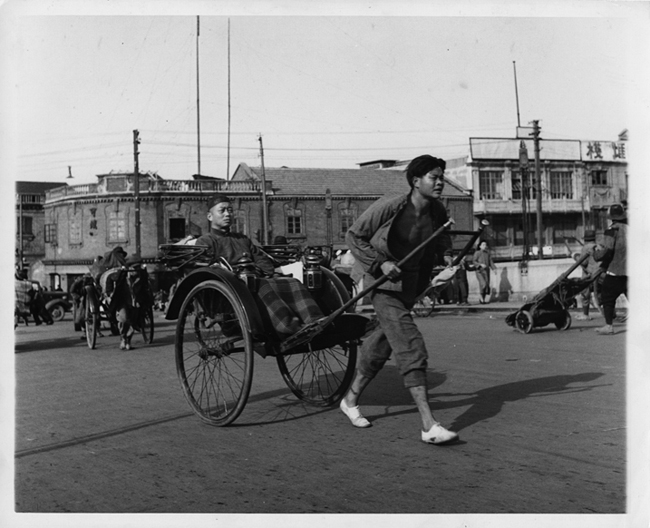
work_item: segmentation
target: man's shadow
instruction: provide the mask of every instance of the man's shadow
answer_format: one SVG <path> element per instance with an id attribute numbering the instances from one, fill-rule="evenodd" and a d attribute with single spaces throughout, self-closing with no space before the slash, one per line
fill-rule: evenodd
<path id="1" fill-rule="evenodd" d="M 595 385 L 569 386 L 578 383 L 585 384 L 594 381 L 605 374 L 595 372 L 570 375 L 559 375 L 518 381 L 478 390 L 473 393 L 455 393 L 433 392 L 445 382 L 447 377 L 445 373 L 437 372 L 427 372 L 427 379 L 429 390 L 430 405 L 434 413 L 439 410 L 470 406 L 464 413 L 459 416 L 447 427 L 454 431 L 459 431 L 476 423 L 493 417 L 500 413 L 506 403 L 530 398 L 587 391 L 599 387 L 609 385 Z M 386 412 L 374 416 L 366 414 L 368 418 L 377 418 L 417 412 L 408 391 L 395 380 L 401 379 L 395 367 L 386 365 L 364 392 L 362 404 L 385 406 Z M 409 405 L 409 409 L 390 412 L 389 407 Z M 442 401 L 449 397 L 450 401 Z"/>
<path id="2" fill-rule="evenodd" d="M 436 400 L 431 404 L 434 411 L 439 409 L 472 406 L 455 419 L 449 428 L 455 431 L 459 431 L 476 423 L 493 417 L 500 413 L 506 403 L 530 398 L 581 392 L 608 385 L 585 385 L 573 387 L 568 386 L 577 383 L 588 383 L 601 377 L 604 373 L 583 373 L 572 375 L 557 375 L 514 382 L 479 390 L 472 394 L 452 393 L 433 393 L 433 398 L 467 396 L 467 398 L 444 403 Z"/>

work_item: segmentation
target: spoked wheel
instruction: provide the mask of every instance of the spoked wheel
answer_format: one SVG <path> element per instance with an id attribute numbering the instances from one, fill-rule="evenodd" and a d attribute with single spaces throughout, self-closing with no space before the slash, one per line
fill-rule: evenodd
<path id="1" fill-rule="evenodd" d="M 84 321 L 87 345 L 91 350 L 95 348 L 97 335 L 99 324 L 99 316 L 92 302 L 87 298 Z"/>
<path id="2" fill-rule="evenodd" d="M 140 332 L 146 344 L 152 343 L 154 334 L 153 313 L 153 307 L 147 308 L 141 308 L 139 312 L 139 319 L 138 323 L 140 330 Z"/>
<path id="3" fill-rule="evenodd" d="M 281 373 L 287 385 L 294 394 L 302 400 L 315 405 L 329 406 L 339 401 L 346 393 L 352 381 L 356 365 L 357 349 L 357 343 L 352 341 L 324 349 L 289 355 L 277 356 L 277 362 Z"/>
<path id="4" fill-rule="evenodd" d="M 571 327 L 572 319 L 569 311 L 565 310 L 561 318 L 554 322 L 557 329 L 562 331 L 567 330 Z"/>
<path id="5" fill-rule="evenodd" d="M 249 396 L 253 372 L 253 343 L 248 318 L 239 299 L 228 285 L 219 281 L 209 280 L 196 285 L 183 302 L 177 325 L 175 351 L 177 372 L 186 398 L 193 410 L 202 421 L 211 425 L 224 426 L 230 424 L 241 414 Z"/>
<path id="6" fill-rule="evenodd" d="M 415 303 L 412 309 L 413 314 L 417 317 L 429 317 L 434 309 L 435 303 L 435 299 L 425 296 L 420 300 Z"/>
<path id="7" fill-rule="evenodd" d="M 517 313 L 515 319 L 516 328 L 523 333 L 528 334 L 532 331 L 533 327 L 533 318 L 530 312 L 523 310 Z"/>

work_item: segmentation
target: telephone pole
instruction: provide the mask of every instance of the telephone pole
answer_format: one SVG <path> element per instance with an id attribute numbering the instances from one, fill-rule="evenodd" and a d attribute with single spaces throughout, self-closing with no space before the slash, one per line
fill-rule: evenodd
<path id="1" fill-rule="evenodd" d="M 197 120 L 197 174 L 201 176 L 201 149 L 200 126 L 200 105 L 199 82 L 199 48 L 200 26 L 200 17 L 197 16 L 196 46 L 196 78 Z"/>
<path id="2" fill-rule="evenodd" d="M 262 179 L 262 191 L 261 189 L 262 197 L 262 230 L 263 228 L 262 242 L 265 246 L 269 244 L 268 239 L 268 214 L 266 194 L 266 182 L 264 161 L 264 157 L 262 137 L 261 132 L 259 136 L 260 150 L 261 159 Z"/>
<path id="3" fill-rule="evenodd" d="M 527 176 L 528 164 L 529 162 L 527 149 L 524 141 L 520 140 L 519 159 L 519 166 L 521 181 L 522 213 L 523 255 L 522 262 L 528 261 L 529 245 L 528 237 L 529 233 L 528 222 L 527 201 L 528 197 Z"/>
<path id="4" fill-rule="evenodd" d="M 540 166 L 540 146 L 539 141 L 540 129 L 538 120 L 533 120 L 533 135 L 534 139 L 535 161 L 536 189 L 536 202 L 537 224 L 538 259 L 541 260 L 543 258 L 542 219 L 542 180 Z"/>
<path id="5" fill-rule="evenodd" d="M 134 191 L 135 213 L 135 236 L 136 256 L 141 258 L 141 243 L 140 220 L 140 209 L 139 186 L 139 157 L 138 146 L 140 142 L 138 129 L 133 131 L 134 153 Z"/>

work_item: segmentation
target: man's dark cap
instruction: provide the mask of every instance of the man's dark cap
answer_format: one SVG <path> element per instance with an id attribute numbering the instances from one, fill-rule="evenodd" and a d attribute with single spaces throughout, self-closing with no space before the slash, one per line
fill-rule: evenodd
<path id="1" fill-rule="evenodd" d="M 587 241 L 595 241 L 596 237 L 596 232 L 593 230 L 585 230 L 584 236 L 584 240 Z"/>
<path id="2" fill-rule="evenodd" d="M 230 203 L 230 198 L 226 195 L 222 193 L 215 193 L 209 198 L 208 203 L 208 210 L 212 209 L 214 206 L 219 204 L 220 203 Z"/>
<path id="3" fill-rule="evenodd" d="M 621 204 L 615 204 L 610 207 L 609 212 L 609 218 L 614 221 L 623 221 L 627 220 L 627 215 Z"/>

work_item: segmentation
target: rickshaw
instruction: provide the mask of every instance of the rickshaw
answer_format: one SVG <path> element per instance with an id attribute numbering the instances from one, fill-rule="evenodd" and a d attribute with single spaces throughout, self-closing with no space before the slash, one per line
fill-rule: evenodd
<path id="1" fill-rule="evenodd" d="M 150 344 L 153 340 L 154 333 L 153 314 L 153 296 L 150 289 L 148 275 L 146 268 L 142 266 L 122 266 L 117 273 L 115 289 L 119 288 L 125 282 L 131 294 L 133 302 L 137 304 L 135 312 L 136 320 L 131 322 L 132 326 L 141 334 L 145 344 Z M 119 335 L 119 329 L 117 320 L 109 308 L 110 300 L 105 291 L 105 286 L 90 276 L 86 276 L 84 280 L 85 300 L 82 306 L 84 311 L 83 323 L 85 330 L 87 344 L 90 349 L 94 349 L 96 345 L 96 339 L 103 322 L 107 322 L 112 335 Z M 134 295 L 132 287 L 137 278 L 143 287 L 143 295 Z"/>
<path id="2" fill-rule="evenodd" d="M 252 385 L 254 356 L 274 357 L 285 382 L 292 393 L 305 402 L 319 406 L 329 406 L 338 402 L 347 391 L 354 375 L 358 347 L 368 319 L 354 313 L 346 304 L 350 299 L 345 287 L 332 271 L 320 265 L 320 257 L 314 253 L 296 258 L 295 262 L 284 261 L 284 265 L 277 268 L 281 274 L 291 268 L 294 277 L 302 281 L 326 317 L 334 315 L 336 320 L 316 336 L 307 340 L 288 341 L 277 334 L 270 321 L 267 310 L 255 292 L 255 276 L 250 271 L 249 261 L 231 266 L 223 259 L 213 260 L 206 246 L 168 244 L 160 246 L 160 259 L 169 269 L 180 272 L 183 277 L 175 288 L 165 316 L 169 320 L 176 320 L 175 349 L 176 368 L 184 395 L 193 411 L 206 424 L 225 427 L 237 419 L 245 407 Z"/>

